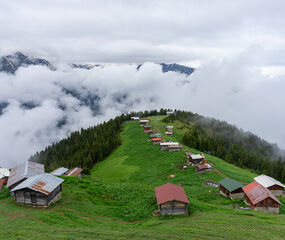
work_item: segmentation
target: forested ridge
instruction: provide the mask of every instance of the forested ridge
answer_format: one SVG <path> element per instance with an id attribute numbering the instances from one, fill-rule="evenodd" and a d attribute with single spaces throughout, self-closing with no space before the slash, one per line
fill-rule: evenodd
<path id="1" fill-rule="evenodd" d="M 136 116 L 143 117 L 159 115 L 165 115 L 167 110 L 162 109 L 159 111 L 155 110 L 151 111 L 137 112 L 133 112 L 129 114 L 124 114 L 101 124 L 74 132 L 68 137 L 45 148 L 46 149 L 33 155 L 28 160 L 44 164 L 47 172 L 51 171 L 56 168 L 61 167 L 71 168 L 74 167 L 80 167 L 84 169 L 84 173 L 88 174 L 93 165 L 101 161 L 106 157 L 121 144 L 120 135 L 123 122 L 129 120 L 131 116 Z"/>
<path id="2" fill-rule="evenodd" d="M 281 151 L 276 144 L 272 144 L 249 132 L 245 132 L 241 129 L 224 121 L 220 121 L 213 118 L 209 118 L 190 112 L 180 111 L 176 111 L 174 115 L 172 115 L 165 119 L 166 122 L 176 120 L 180 120 L 188 125 L 188 129 L 183 138 L 183 143 L 188 146 L 221 158 L 228 162 L 238 166 L 248 168 L 259 174 L 266 174 L 285 182 L 285 160 Z"/>

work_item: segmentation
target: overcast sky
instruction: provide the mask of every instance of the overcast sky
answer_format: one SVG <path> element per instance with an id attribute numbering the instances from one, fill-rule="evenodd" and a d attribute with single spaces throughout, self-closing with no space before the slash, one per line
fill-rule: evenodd
<path id="1" fill-rule="evenodd" d="M 188 110 L 230 122 L 244 129 L 249 130 L 285 149 L 284 119 L 285 87 L 285 32 L 284 1 L 241 0 L 237 1 L 190 0 L 156 1 L 106 1 L 74 1 L 70 0 L 46 1 L 13 0 L 0 2 L 0 55 L 8 54 L 18 50 L 37 57 L 44 57 L 58 67 L 56 71 L 51 71 L 45 67 L 35 66 L 19 69 L 14 76 L 0 72 L 0 101 L 9 103 L 0 116 L 0 166 L 12 167 L 28 158 L 37 151 L 42 150 L 48 145 L 69 135 L 71 131 L 94 125 L 126 111 L 167 108 Z M 158 62 L 173 62 L 194 65 L 198 67 L 190 77 L 172 72 L 162 73 Z M 72 62 L 145 63 L 138 72 L 135 65 L 109 65 L 103 68 L 96 68 L 91 70 L 73 69 L 63 63 Z M 99 96 L 100 115 L 95 116 L 89 106 L 84 105 L 76 98 L 65 92 L 64 88 L 75 90 L 82 96 L 94 95 Z M 35 107 L 31 109 L 23 109 L 22 103 L 33 103 Z M 119 96 L 126 96 L 121 103 L 114 100 Z M 66 124 L 60 128 L 56 127 L 63 119 Z"/>
<path id="2" fill-rule="evenodd" d="M 138 1 L 119 1 L 74 0 L 48 1 L 12 0 L 14 1 L 1 1 L 0 12 L 0 52 L 4 53 L 15 50 L 21 50 L 34 55 L 47 57 L 55 60 L 70 61 L 115 62 L 142 63 L 147 61 L 156 62 L 181 62 L 202 61 L 237 54 L 252 45 L 257 46 L 264 51 L 264 60 L 260 65 L 283 65 L 285 52 L 284 36 L 285 32 L 284 1 L 250 0 L 228 1 L 212 0 L 194 1 L 188 0 Z"/>

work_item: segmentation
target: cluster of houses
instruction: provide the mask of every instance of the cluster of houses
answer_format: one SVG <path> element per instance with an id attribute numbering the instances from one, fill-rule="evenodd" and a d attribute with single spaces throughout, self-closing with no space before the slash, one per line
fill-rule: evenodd
<path id="1" fill-rule="evenodd" d="M 208 163 L 207 159 L 205 157 L 202 153 L 199 154 L 195 154 L 191 152 L 186 152 L 187 160 L 187 165 L 192 166 L 194 166 L 196 168 L 196 172 L 199 173 L 207 172 L 212 171 L 213 167 L 212 164 Z"/>
<path id="2" fill-rule="evenodd" d="M 225 196 L 233 200 L 234 199 L 244 198 L 245 203 L 253 210 L 259 210 L 264 212 L 273 213 L 279 213 L 279 209 L 282 204 L 275 196 L 282 196 L 284 192 L 284 185 L 278 181 L 273 178 L 266 175 L 261 175 L 253 179 L 255 180 L 249 184 L 245 186 L 239 182 L 233 179 L 227 178 L 224 179 L 219 182 L 220 188 L 220 193 Z"/>
<path id="3" fill-rule="evenodd" d="M 0 177 L 6 181 L 6 187 L 10 190 L 10 195 L 14 197 L 16 203 L 34 206 L 39 206 L 46 207 L 60 199 L 62 195 L 62 183 L 65 181 L 61 178 L 56 177 L 61 175 L 70 176 L 74 176 L 81 177 L 83 169 L 79 168 L 68 169 L 66 168 L 59 168 L 55 170 L 50 173 L 45 173 L 44 166 L 45 165 L 29 161 L 26 161 L 25 163 L 17 166 L 11 169 L 11 171 L 8 170 L 4 171 L 5 170 L 0 171 Z"/>

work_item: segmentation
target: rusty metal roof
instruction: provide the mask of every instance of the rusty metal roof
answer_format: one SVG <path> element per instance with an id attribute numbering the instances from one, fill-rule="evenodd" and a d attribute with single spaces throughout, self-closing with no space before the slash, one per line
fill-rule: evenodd
<path id="1" fill-rule="evenodd" d="M 263 174 L 259 176 L 254 178 L 255 182 L 256 181 L 263 186 L 267 188 L 275 185 L 279 186 L 283 188 L 285 187 L 282 183 L 269 176 Z"/>
<path id="2" fill-rule="evenodd" d="M 258 182 L 255 181 L 251 183 L 242 188 L 244 192 L 247 196 L 253 205 L 256 205 L 257 203 L 262 201 L 268 198 L 268 197 L 281 204 L 277 198 L 266 188 L 258 183 Z"/>
<path id="3" fill-rule="evenodd" d="M 157 204 L 162 204 L 171 201 L 178 201 L 186 203 L 189 203 L 189 201 L 184 191 L 183 187 L 181 187 L 181 186 L 169 183 L 168 183 L 166 184 L 165 184 L 155 188 L 155 193 L 157 201 Z"/>
<path id="4" fill-rule="evenodd" d="M 83 169 L 77 167 L 75 168 L 71 169 L 64 175 L 69 176 L 77 176 L 81 174 L 83 170 Z"/>
<path id="5" fill-rule="evenodd" d="M 159 138 L 152 138 L 152 141 L 161 141 L 163 139 L 161 138 L 157 137 Z"/>
<path id="6" fill-rule="evenodd" d="M 209 169 L 213 167 L 209 164 L 200 164 L 202 165 L 198 165 L 197 168 L 199 170 Z"/>
<path id="7" fill-rule="evenodd" d="M 44 165 L 42 164 L 37 163 L 29 161 L 26 161 L 24 164 L 17 166 L 11 170 L 9 179 L 8 180 L 7 187 L 9 187 L 18 182 L 26 178 L 44 173 Z"/>
<path id="8" fill-rule="evenodd" d="M 44 173 L 42 174 L 30 177 L 11 190 L 11 192 L 19 190 L 26 188 L 39 192 L 44 193 L 42 194 L 48 195 L 64 181 L 64 180 L 53 175 L 48 173 Z"/>
<path id="9" fill-rule="evenodd" d="M 64 175 L 69 169 L 63 167 L 59 167 L 61 168 L 58 168 L 54 170 L 51 172 L 50 173 L 54 175 L 58 175 L 56 176 L 60 175 Z"/>

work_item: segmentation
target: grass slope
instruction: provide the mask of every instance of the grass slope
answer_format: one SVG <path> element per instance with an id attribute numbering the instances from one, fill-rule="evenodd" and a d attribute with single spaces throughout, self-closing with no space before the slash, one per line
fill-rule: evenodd
<path id="1" fill-rule="evenodd" d="M 127 122 L 121 135 L 122 145 L 106 159 L 95 166 L 91 171 L 91 175 L 81 179 L 66 176 L 63 186 L 63 198 L 54 205 L 46 209 L 41 209 L 15 205 L 12 198 L 0 201 L 0 233 L 8 239 L 109 239 L 283 239 L 285 232 L 285 214 L 273 215 L 245 210 L 237 210 L 232 208 L 233 202 L 243 205 L 242 201 L 232 201 L 220 195 L 217 189 L 202 186 L 203 182 L 207 180 L 218 181 L 226 176 L 232 177 L 245 183 L 249 183 L 255 175 L 249 171 L 229 164 L 218 158 L 207 155 L 208 160 L 213 163 L 218 171 L 197 175 L 191 167 L 184 172 L 178 168 L 185 163 L 186 159 L 183 152 L 170 152 L 160 151 L 159 146 L 153 146 L 137 122 Z M 154 194 L 154 187 L 168 182 L 182 184 L 191 203 L 189 216 L 171 216 L 155 217 L 151 214 L 156 208 L 156 202 Z M 175 136 L 167 138 L 175 141 L 180 141 L 187 126 L 179 122 L 174 122 Z M 165 135 L 161 116 L 151 118 L 153 128 Z M 166 178 L 171 174 L 176 176 L 170 179 Z M 183 148 L 195 152 L 196 150 Z M 280 210 L 284 213 L 284 207 Z"/>

